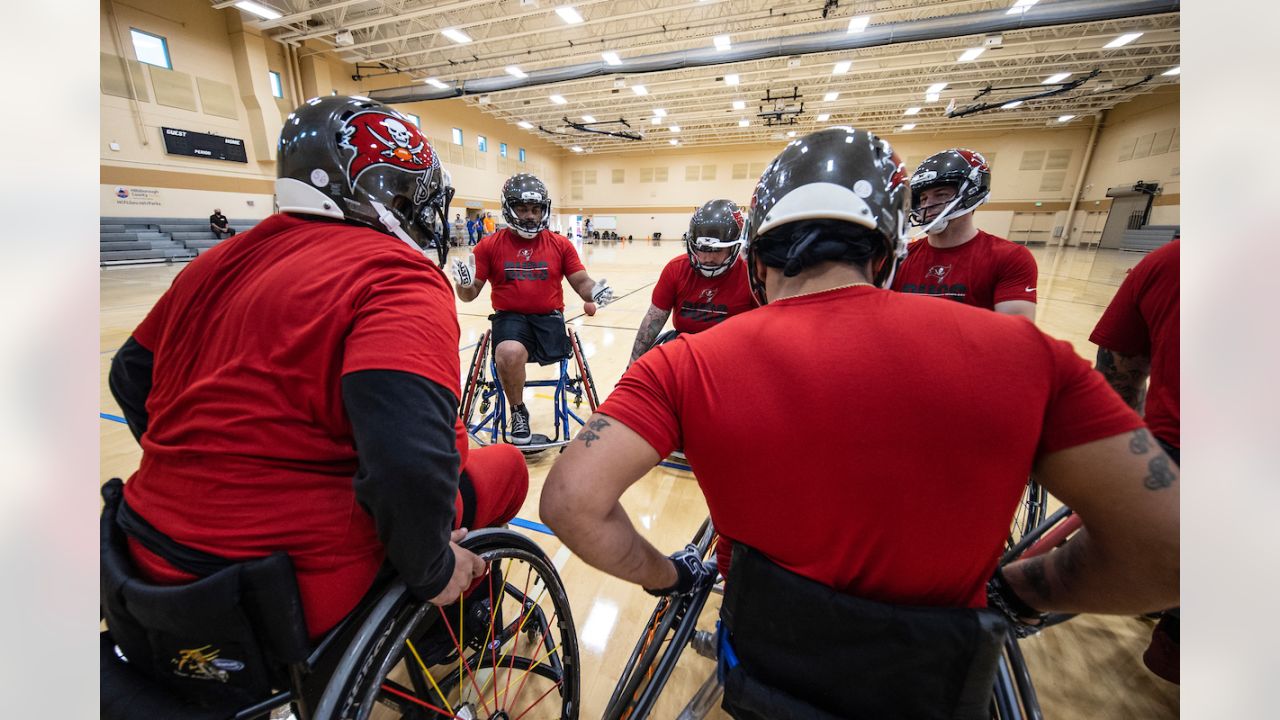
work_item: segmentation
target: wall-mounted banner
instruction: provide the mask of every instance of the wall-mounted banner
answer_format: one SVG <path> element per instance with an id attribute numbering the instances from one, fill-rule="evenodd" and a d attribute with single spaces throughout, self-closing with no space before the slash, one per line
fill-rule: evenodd
<path id="1" fill-rule="evenodd" d="M 167 127 L 162 127 L 162 136 L 167 154 L 171 154 L 244 163 L 248 162 L 244 141 L 240 139 Z"/>
<path id="2" fill-rule="evenodd" d="M 160 189 L 118 186 L 114 190 L 114 200 L 116 205 L 147 206 L 161 206 L 162 202 Z"/>

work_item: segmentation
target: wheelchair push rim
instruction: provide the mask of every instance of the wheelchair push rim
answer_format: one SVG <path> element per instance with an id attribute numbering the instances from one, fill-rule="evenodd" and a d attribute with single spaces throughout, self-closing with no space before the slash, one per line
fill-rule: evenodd
<path id="1" fill-rule="evenodd" d="M 463 544 L 485 561 L 488 571 L 463 602 L 444 607 L 414 601 L 406 602 L 383 623 L 373 650 L 356 670 L 344 693 L 344 703 L 336 717 L 355 719 L 397 717 L 427 720 L 531 720 L 578 717 L 580 674 L 576 635 L 566 593 L 553 566 L 538 546 L 523 536 L 500 529 L 472 533 L 483 537 Z"/>

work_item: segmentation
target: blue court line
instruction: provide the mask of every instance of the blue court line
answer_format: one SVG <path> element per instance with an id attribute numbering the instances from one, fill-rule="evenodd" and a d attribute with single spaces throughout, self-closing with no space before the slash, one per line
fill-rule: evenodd
<path id="1" fill-rule="evenodd" d="M 660 466 L 677 470 L 686 471 L 691 471 L 691 468 L 688 466 L 670 462 L 666 461 L 661 461 L 659 464 Z"/>
<path id="2" fill-rule="evenodd" d="M 531 530 L 555 537 L 554 532 L 547 526 L 541 523 L 523 519 L 518 517 L 512 519 L 509 524 L 513 526 Z"/>
<path id="3" fill-rule="evenodd" d="M 128 424 L 127 423 L 126 419 L 120 416 L 115 415 L 102 412 L 100 412 L 100 418 L 124 424 Z"/>

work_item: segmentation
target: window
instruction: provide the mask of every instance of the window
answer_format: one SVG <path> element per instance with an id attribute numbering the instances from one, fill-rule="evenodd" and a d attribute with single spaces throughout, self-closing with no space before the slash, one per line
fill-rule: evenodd
<path id="1" fill-rule="evenodd" d="M 401 113 L 417 127 L 421 129 L 420 121 L 420 117 L 414 114 L 410 113 Z"/>
<path id="2" fill-rule="evenodd" d="M 281 78 L 280 74 L 274 71 L 269 71 L 269 77 L 272 95 L 277 98 L 283 98 L 283 92 Z"/>
<path id="3" fill-rule="evenodd" d="M 505 143 L 500 143 L 499 149 L 499 153 L 500 157 L 504 158 L 508 158 L 508 145 Z"/>
<path id="4" fill-rule="evenodd" d="M 523 148 L 519 148 L 518 155 L 518 159 L 520 163 L 526 162 L 526 150 Z"/>
<path id="5" fill-rule="evenodd" d="M 452 140 L 453 144 L 461 146 L 463 143 L 463 133 L 461 129 L 457 128 L 452 128 Z"/>
<path id="6" fill-rule="evenodd" d="M 477 136 L 478 143 L 477 146 L 477 150 L 480 152 L 487 152 L 487 138 L 484 136 Z"/>
<path id="7" fill-rule="evenodd" d="M 131 28 L 131 35 L 137 59 L 141 62 L 172 70 L 166 39 L 160 36 Z"/>

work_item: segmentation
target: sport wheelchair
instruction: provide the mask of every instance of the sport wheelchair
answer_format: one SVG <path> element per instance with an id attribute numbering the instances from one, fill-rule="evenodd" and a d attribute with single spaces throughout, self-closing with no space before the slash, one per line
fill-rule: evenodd
<path id="1" fill-rule="evenodd" d="M 573 439 L 573 431 L 586 423 L 574 410 L 580 410 L 585 398 L 590 412 L 594 412 L 600 403 L 595 384 L 578 335 L 571 327 L 567 327 L 571 355 L 560 360 L 556 380 L 527 380 L 525 387 L 553 387 L 554 419 L 555 435 L 551 437 L 535 432 L 532 443 L 517 446 L 523 453 L 531 454 L 555 447 L 563 447 Z M 459 407 L 459 414 L 471 438 L 483 446 L 503 441 L 508 442 L 508 407 L 493 358 L 492 331 L 486 330 L 478 343 L 468 366 Z M 570 374 L 570 359 L 576 374 Z"/>
<path id="2" fill-rule="evenodd" d="M 169 606 L 156 623 L 137 632 L 136 618 L 155 614 L 156 600 L 173 599 L 213 578 L 202 578 L 189 586 L 152 586 L 135 576 L 121 581 L 121 573 L 131 574 L 123 530 L 116 523 L 116 506 L 109 498 L 102 520 L 104 614 L 110 627 L 101 633 L 101 717 L 111 719 L 249 720 L 281 716 L 288 709 L 297 720 L 359 720 L 394 717 L 428 720 L 451 718 L 458 720 L 577 719 L 579 710 L 580 670 L 576 633 L 565 589 L 551 561 L 531 539 L 500 528 L 472 531 L 460 545 L 482 557 L 488 569 L 459 602 L 442 608 L 415 599 L 391 572 L 384 573 L 356 609 L 315 644 L 308 644 L 299 612 L 295 622 L 266 627 L 249 609 L 278 599 L 255 597 L 249 571 L 239 573 L 245 602 L 234 610 L 258 636 L 256 646 L 242 637 L 201 636 L 204 626 L 181 617 L 188 608 Z M 191 615 L 209 611 L 197 595 Z M 234 676 L 256 674 L 260 682 L 238 682 Z"/>
<path id="3" fill-rule="evenodd" d="M 724 645 L 719 622 L 715 631 L 696 629 L 701 614 L 711 593 L 724 593 L 723 586 L 718 584 L 693 595 L 659 600 L 625 666 L 603 715 L 604 720 L 642 720 L 650 715 L 685 646 L 692 645 L 698 654 L 716 661 L 718 666 L 676 717 L 680 720 L 701 720 L 719 703 L 725 694 Z M 988 704 L 983 715 L 994 720 L 1040 720 L 1043 716 L 1028 669 L 1017 640 L 1069 619 L 1069 614 L 1052 614 L 1042 625 L 1032 628 L 1022 626 L 999 634 L 999 644 Z M 1065 543 L 1080 526 L 1079 519 L 1065 506 L 1024 535 L 1005 552 L 1000 561 L 1002 565 L 1041 554 Z M 699 529 L 691 542 L 708 562 L 713 562 L 717 536 L 709 518 Z M 807 717 L 826 717 L 819 713 Z"/>

